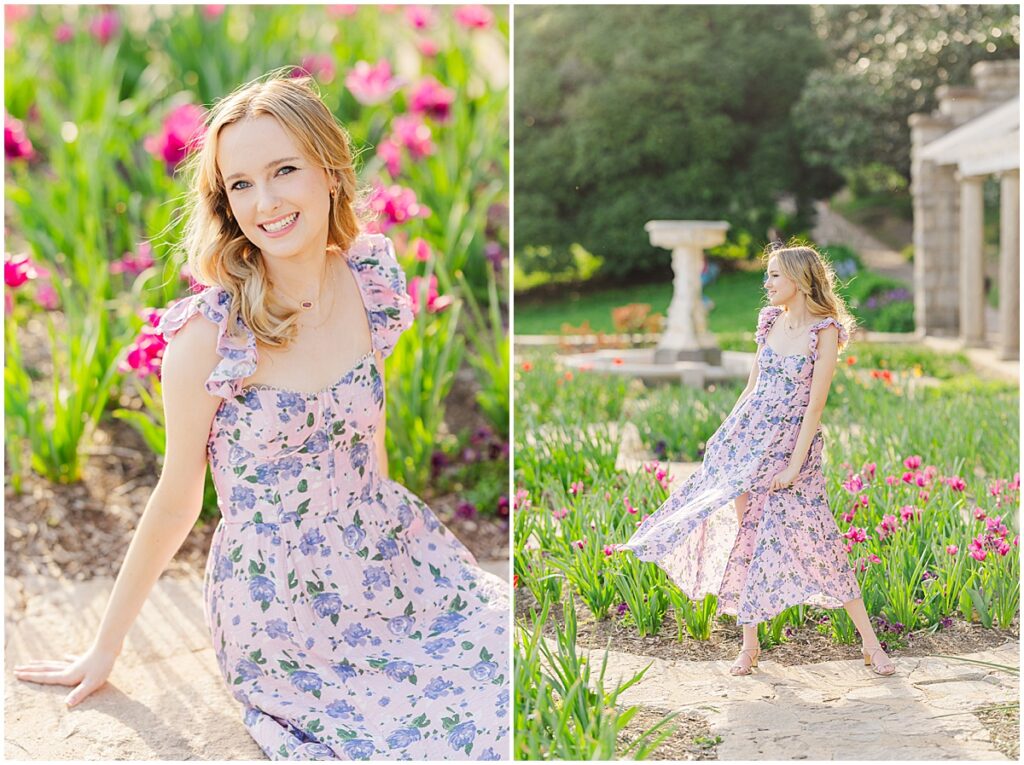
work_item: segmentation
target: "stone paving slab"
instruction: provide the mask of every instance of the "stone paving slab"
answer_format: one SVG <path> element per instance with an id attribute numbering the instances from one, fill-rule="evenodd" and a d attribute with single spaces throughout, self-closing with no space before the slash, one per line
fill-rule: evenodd
<path id="1" fill-rule="evenodd" d="M 896 657 L 897 675 L 880 678 L 864 665 L 857 649 L 852 649 L 855 659 L 797 666 L 781 665 L 763 657 L 751 676 L 732 677 L 728 671 L 731 662 L 670 661 L 610 651 L 605 688 L 610 688 L 652 663 L 643 680 L 623 693 L 620 703 L 697 713 L 707 719 L 712 734 L 723 737 L 716 750 L 720 760 L 1007 760 L 993 745 L 986 729 L 970 710 L 986 705 L 1019 700 L 1019 678 L 997 669 L 934 657 Z M 1015 640 L 997 648 L 964 657 L 1019 667 L 1019 645 Z M 592 650 L 592 661 L 600 662 L 601 651 Z"/>
<path id="2" fill-rule="evenodd" d="M 161 577 L 125 640 L 125 646 L 106 685 L 75 708 L 68 710 L 62 702 L 71 688 L 27 683 L 15 679 L 12 666 L 33 659 L 62 658 L 65 653 L 81 653 L 95 635 L 114 581 L 109 576 L 76 583 L 37 578 L 16 579 L 5 576 L 5 657 L 4 680 L 5 737 L 4 754 L 6 760 L 262 760 L 266 758 L 241 724 L 241 706 L 231 697 L 220 675 L 202 610 L 202 579 Z M 508 580 L 508 560 L 480 562 L 483 568 Z"/>

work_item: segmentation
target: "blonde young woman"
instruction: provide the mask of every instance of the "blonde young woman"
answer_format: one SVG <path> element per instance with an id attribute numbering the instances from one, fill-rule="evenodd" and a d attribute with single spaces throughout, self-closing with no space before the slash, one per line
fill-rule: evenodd
<path id="1" fill-rule="evenodd" d="M 731 674 L 750 674 L 760 655 L 756 624 L 800 603 L 826 608 L 844 607 L 862 636 L 864 661 L 878 674 L 889 675 L 896 671 L 873 631 L 835 520 L 828 504 L 822 465 L 822 435 L 819 425 L 841 348 L 846 345 L 853 323 L 834 287 L 834 273 L 813 247 L 769 247 L 765 285 L 769 305 L 760 310 L 756 332 L 757 356 L 746 386 L 729 416 L 708 442 L 702 466 L 639 526 L 628 542 L 620 547 L 662 567 L 690 598 L 701 599 L 710 592 L 717 595 L 719 612 L 735 615 L 743 633 L 743 645 Z M 725 509 L 732 503 L 736 509 L 734 522 Z"/>
<path id="2" fill-rule="evenodd" d="M 388 238 L 361 233 L 355 210 L 356 183 L 348 137 L 312 88 L 312 80 L 275 75 L 245 86 L 214 106 L 202 146 L 189 160 L 190 191 L 185 242 L 192 274 L 208 288 L 170 306 L 159 324 L 168 341 L 162 368 L 167 445 L 162 473 L 127 553 L 96 638 L 85 653 L 71 661 L 37 661 L 15 668 L 20 680 L 76 686 L 66 700 L 73 707 L 104 684 L 147 594 L 198 519 L 207 461 L 213 471 L 221 512 L 204 575 L 205 613 L 223 680 L 244 709 L 244 725 L 270 759 L 503 759 L 507 747 L 509 684 L 507 649 L 508 596 L 505 582 L 477 567 L 475 559 L 422 501 L 386 476 L 383 360 L 413 319 L 404 275 Z"/>

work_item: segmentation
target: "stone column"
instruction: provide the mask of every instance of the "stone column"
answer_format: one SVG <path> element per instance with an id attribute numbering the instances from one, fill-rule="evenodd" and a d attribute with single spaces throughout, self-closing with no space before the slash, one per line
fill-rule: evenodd
<path id="1" fill-rule="evenodd" d="M 966 347 L 977 347 L 985 344 L 984 294 L 984 271 L 983 248 L 984 242 L 983 219 L 984 210 L 983 189 L 984 176 L 965 176 L 958 174 L 957 178 L 960 184 L 960 224 L 959 228 L 960 248 L 960 292 L 959 296 L 960 338 Z"/>
<path id="2" fill-rule="evenodd" d="M 1020 311 L 1019 296 L 1020 240 L 1019 168 L 1000 173 L 1000 250 L 999 289 L 1000 335 L 999 358 L 1007 360 L 1019 358 L 1019 323 Z"/>
<path id="3" fill-rule="evenodd" d="M 938 165 L 933 161 L 921 159 L 918 154 L 922 148 L 952 129 L 953 121 L 951 117 L 935 114 L 912 114 L 909 119 L 912 139 L 911 189 L 913 200 L 914 285 L 915 323 L 918 334 L 953 336 L 957 334 L 959 323 L 957 307 L 959 290 L 957 224 L 959 212 L 959 191 L 953 167 Z"/>
<path id="4" fill-rule="evenodd" d="M 653 246 L 671 250 L 674 275 L 672 300 L 669 306 L 665 329 L 655 352 L 655 363 L 669 363 L 679 361 L 699 361 L 716 366 L 721 365 L 721 353 L 714 338 L 707 330 L 706 312 L 703 304 L 700 278 L 704 249 L 723 243 L 729 224 L 723 221 L 668 221 L 654 220 L 644 225 Z"/>

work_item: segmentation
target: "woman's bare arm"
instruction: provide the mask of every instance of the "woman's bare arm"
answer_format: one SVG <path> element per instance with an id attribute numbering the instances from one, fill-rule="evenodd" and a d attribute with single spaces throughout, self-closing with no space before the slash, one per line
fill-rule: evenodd
<path id="1" fill-rule="evenodd" d="M 218 361 L 216 352 L 217 328 L 211 323 L 201 319 L 189 321 L 165 348 L 162 369 L 166 438 L 164 466 L 159 480 L 141 517 L 116 580 L 95 639 L 86 653 L 71 662 L 36 661 L 14 668 L 19 679 L 46 684 L 75 685 L 75 689 L 66 697 L 66 704 L 73 706 L 103 685 L 130 629 L 155 583 L 194 526 L 201 509 L 206 468 L 206 448 L 213 417 L 220 401 L 205 390 L 205 381 Z"/>

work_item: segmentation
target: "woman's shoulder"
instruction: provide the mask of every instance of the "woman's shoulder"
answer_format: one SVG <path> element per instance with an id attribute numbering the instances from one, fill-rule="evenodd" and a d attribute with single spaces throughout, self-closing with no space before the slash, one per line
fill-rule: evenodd
<path id="1" fill-rule="evenodd" d="M 764 343 L 768 331 L 777 317 L 782 311 L 781 307 L 768 305 L 762 308 L 759 313 L 755 333 L 755 339 L 759 344 Z"/>

